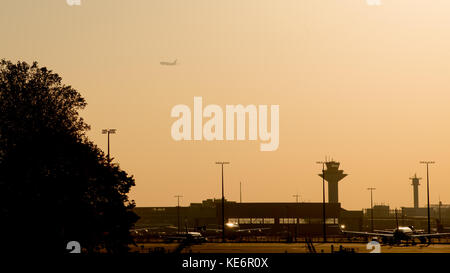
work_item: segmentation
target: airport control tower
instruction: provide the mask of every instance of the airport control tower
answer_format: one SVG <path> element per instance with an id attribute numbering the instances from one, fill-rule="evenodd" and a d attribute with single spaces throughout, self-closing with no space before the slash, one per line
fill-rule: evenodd
<path id="1" fill-rule="evenodd" d="M 338 198 L 338 182 L 347 176 L 348 175 L 343 173 L 343 170 L 339 170 L 340 163 L 335 161 L 329 161 L 324 164 L 326 164 L 325 175 L 324 179 L 328 182 L 328 202 L 331 203 L 339 203 Z M 323 174 L 319 174 L 320 177 L 323 177 Z"/>
<path id="2" fill-rule="evenodd" d="M 412 184 L 411 185 L 413 186 L 414 198 L 414 208 L 418 208 L 419 206 L 419 201 L 418 197 L 419 193 L 418 193 L 419 191 L 418 186 L 420 185 L 419 180 L 422 178 L 418 178 L 416 174 L 412 177 L 409 179 L 412 180 Z"/>

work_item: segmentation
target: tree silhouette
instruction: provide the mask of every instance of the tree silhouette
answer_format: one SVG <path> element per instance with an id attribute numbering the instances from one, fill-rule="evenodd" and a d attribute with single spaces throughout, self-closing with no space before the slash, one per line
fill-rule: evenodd
<path id="1" fill-rule="evenodd" d="M 62 83 L 61 77 L 35 62 L 31 65 L 24 62 L 13 63 L 2 59 L 0 65 L 0 220 L 0 249 L 25 252 L 66 252 L 66 244 L 70 241 L 77 241 L 89 252 L 104 250 L 115 253 L 127 251 L 132 238 L 128 231 L 138 217 L 131 211 L 135 203 L 126 197 L 131 187 L 135 185 L 134 179 L 116 164 L 110 164 L 101 150 L 84 135 L 89 128 L 77 112 L 86 106 L 86 102 L 76 90 Z"/>

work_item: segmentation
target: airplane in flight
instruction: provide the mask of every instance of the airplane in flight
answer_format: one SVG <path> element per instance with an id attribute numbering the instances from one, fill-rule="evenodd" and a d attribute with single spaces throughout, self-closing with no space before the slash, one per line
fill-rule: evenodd
<path id="1" fill-rule="evenodd" d="M 177 59 L 172 62 L 161 61 L 160 63 L 161 65 L 165 65 L 172 66 L 177 65 Z"/>
<path id="2" fill-rule="evenodd" d="M 368 232 L 350 231 L 342 230 L 343 233 L 349 235 L 360 237 L 374 237 L 381 238 L 381 242 L 387 244 L 401 244 L 404 240 L 407 243 L 411 242 L 412 244 L 416 244 L 415 239 L 417 239 L 423 244 L 427 242 L 431 243 L 431 239 L 433 238 L 450 237 L 450 233 L 425 233 L 421 231 L 417 230 L 412 226 L 404 227 L 406 226 L 397 226 L 397 228 L 390 230 L 374 230 L 374 232 Z"/>

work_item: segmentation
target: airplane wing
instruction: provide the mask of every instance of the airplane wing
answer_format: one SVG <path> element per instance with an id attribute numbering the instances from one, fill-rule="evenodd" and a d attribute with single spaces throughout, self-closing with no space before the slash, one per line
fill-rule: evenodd
<path id="1" fill-rule="evenodd" d="M 231 230 L 231 232 L 248 232 L 257 231 L 268 230 L 272 228 L 250 228 L 248 229 L 239 229 Z M 208 229 L 207 227 L 206 231 L 213 231 L 219 233 L 223 232 L 222 231 L 222 229 Z M 230 230 L 225 230 L 228 232 L 230 232 Z"/>
<path id="2" fill-rule="evenodd" d="M 156 227 L 146 227 L 144 228 L 139 228 L 129 229 L 132 231 L 138 231 L 149 230 L 160 229 Z"/>
<path id="3" fill-rule="evenodd" d="M 205 229 L 207 231 L 211 231 L 222 232 L 222 229 L 214 229 L 209 228 Z"/>
<path id="4" fill-rule="evenodd" d="M 385 233 L 389 234 L 392 233 L 393 235 L 394 231 L 395 230 L 374 230 L 374 232 L 381 233 Z"/>
<path id="5" fill-rule="evenodd" d="M 393 237 L 393 234 L 391 233 L 383 233 L 367 232 L 349 231 L 342 231 L 343 233 L 348 234 L 359 236 L 370 236 L 387 237 Z"/>
<path id="6" fill-rule="evenodd" d="M 251 228 L 249 229 L 239 229 L 234 231 L 237 232 L 248 232 L 257 231 L 268 230 L 272 228 Z"/>
<path id="7" fill-rule="evenodd" d="M 177 228 L 170 225 L 166 225 L 168 226 L 153 226 L 138 228 L 130 229 L 130 231 L 143 231 L 156 230 L 173 229 L 177 229 Z"/>
<path id="8" fill-rule="evenodd" d="M 431 233 L 429 234 L 416 234 L 410 235 L 411 237 L 416 238 L 425 237 L 429 238 L 438 237 L 446 237 L 450 236 L 450 233 Z"/>

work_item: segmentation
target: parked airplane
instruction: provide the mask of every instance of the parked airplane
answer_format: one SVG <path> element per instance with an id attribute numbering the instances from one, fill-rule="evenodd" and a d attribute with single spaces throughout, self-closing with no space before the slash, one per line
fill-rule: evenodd
<path id="1" fill-rule="evenodd" d="M 175 242 L 179 242 L 195 244 L 200 243 L 207 242 L 207 238 L 206 238 L 199 232 L 179 232 L 174 235 L 170 236 L 167 236 L 164 240 L 164 242 L 169 243 Z"/>
<path id="2" fill-rule="evenodd" d="M 150 233 L 161 233 L 176 232 L 176 231 L 178 228 L 172 225 L 162 225 L 160 226 L 154 226 L 142 227 L 138 228 L 130 229 L 130 232 L 137 234 Z"/>
<path id="3" fill-rule="evenodd" d="M 375 232 L 369 232 L 349 231 L 341 230 L 345 234 L 352 235 L 362 237 L 379 237 L 383 243 L 390 244 L 399 244 L 403 242 L 403 241 L 410 242 L 415 245 L 415 239 L 417 239 L 422 243 L 426 243 L 428 238 L 429 243 L 432 238 L 450 237 L 450 233 L 426 233 L 416 230 L 413 226 L 405 227 L 399 226 L 392 230 L 378 230 Z"/>
<path id="4" fill-rule="evenodd" d="M 255 235 L 259 234 L 265 230 L 269 230 L 272 228 L 248 228 L 244 229 L 240 228 L 239 224 L 229 222 L 225 224 L 225 230 L 227 239 L 228 238 L 234 238 L 238 237 Z M 209 237 L 213 237 L 217 235 L 222 233 L 222 229 L 220 228 L 206 228 L 206 226 L 202 226 L 204 227 L 197 227 L 196 230 Z"/>
<path id="5" fill-rule="evenodd" d="M 167 65 L 172 66 L 177 64 L 177 59 L 172 62 L 168 62 L 164 61 L 160 62 L 161 65 Z"/>
<path id="6" fill-rule="evenodd" d="M 260 232 L 264 230 L 268 230 L 271 228 L 253 228 L 241 229 L 237 223 L 236 223 L 229 222 L 225 224 L 226 228 L 226 232 L 228 230 L 233 232 L 240 233 L 245 233 Z"/>

